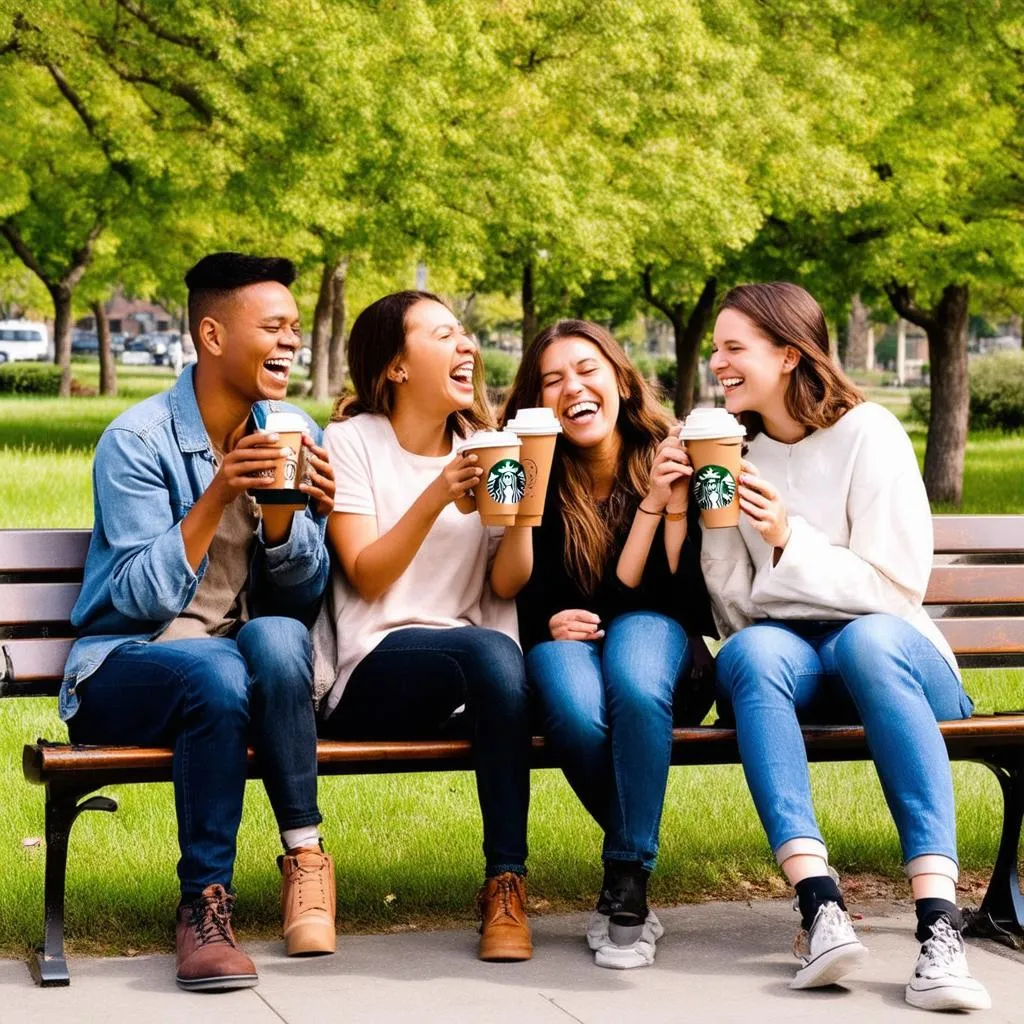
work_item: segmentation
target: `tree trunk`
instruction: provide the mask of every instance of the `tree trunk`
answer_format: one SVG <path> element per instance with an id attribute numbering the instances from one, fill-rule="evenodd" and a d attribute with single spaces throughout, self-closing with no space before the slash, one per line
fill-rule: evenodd
<path id="1" fill-rule="evenodd" d="M 523 317 L 522 326 L 522 346 L 524 353 L 538 332 L 538 326 L 535 303 L 534 280 L 534 267 L 532 258 L 526 261 L 523 266 L 521 297 Z"/>
<path id="2" fill-rule="evenodd" d="M 870 311 L 861 300 L 860 294 L 852 296 L 850 313 L 848 322 L 847 343 L 845 357 L 845 368 L 850 371 L 868 370 L 868 351 L 869 343 L 868 338 L 870 327 Z"/>
<path id="3" fill-rule="evenodd" d="M 968 362 L 967 354 L 969 289 L 967 285 L 949 285 L 944 290 L 927 330 L 928 339 L 931 387 L 931 403 L 928 434 L 924 465 L 924 481 L 930 500 L 959 506 L 961 502 L 965 453 L 968 431 L 969 397 Z"/>
<path id="4" fill-rule="evenodd" d="M 71 393 L 71 341 L 72 319 L 72 289 L 63 282 L 49 286 L 54 308 L 54 362 L 62 371 L 59 392 L 59 397 L 69 397 Z"/>
<path id="5" fill-rule="evenodd" d="M 311 397 L 317 401 L 326 401 L 329 397 L 329 351 L 332 311 L 331 295 L 334 266 L 332 262 L 326 262 L 322 269 L 320 288 L 314 314 L 312 334 L 310 375 L 312 384 Z"/>
<path id="6" fill-rule="evenodd" d="M 341 259 L 334 268 L 332 276 L 331 299 L 331 327 L 329 343 L 329 391 L 332 396 L 340 395 L 344 387 L 346 371 L 345 357 L 346 293 L 348 259 Z"/>
<path id="7" fill-rule="evenodd" d="M 680 420 L 692 409 L 698 368 L 701 343 L 710 323 L 713 312 L 717 288 L 716 278 L 707 278 L 700 297 L 684 323 L 681 312 L 671 318 L 675 338 L 677 366 L 677 384 L 674 405 L 675 416 Z"/>
<path id="8" fill-rule="evenodd" d="M 106 314 L 103 302 L 97 300 L 91 304 L 96 323 L 100 374 L 99 383 L 99 394 L 106 396 L 116 396 L 117 392 L 116 367 L 113 354 L 109 320 Z"/>

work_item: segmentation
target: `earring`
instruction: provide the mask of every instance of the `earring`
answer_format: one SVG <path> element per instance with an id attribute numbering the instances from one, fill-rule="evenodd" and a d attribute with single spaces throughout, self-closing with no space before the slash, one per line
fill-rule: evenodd
<path id="1" fill-rule="evenodd" d="M 399 378 L 399 383 L 403 383 L 407 382 L 408 378 L 407 374 L 403 369 Z"/>

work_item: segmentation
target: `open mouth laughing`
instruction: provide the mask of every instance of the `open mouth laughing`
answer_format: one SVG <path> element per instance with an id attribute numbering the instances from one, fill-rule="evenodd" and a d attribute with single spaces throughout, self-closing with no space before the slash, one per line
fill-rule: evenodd
<path id="1" fill-rule="evenodd" d="M 600 408 L 599 403 L 589 400 L 585 400 L 576 402 L 569 406 L 563 414 L 564 418 L 575 424 L 585 424 L 591 422 L 596 416 Z"/>
<path id="2" fill-rule="evenodd" d="M 263 366 L 270 376 L 279 383 L 287 384 L 289 376 L 292 359 L 290 356 L 276 356 L 268 359 L 264 361 Z"/>
<path id="3" fill-rule="evenodd" d="M 471 390 L 473 388 L 474 362 L 470 360 L 461 363 L 452 370 L 450 374 L 451 379 L 462 387 L 467 388 Z"/>

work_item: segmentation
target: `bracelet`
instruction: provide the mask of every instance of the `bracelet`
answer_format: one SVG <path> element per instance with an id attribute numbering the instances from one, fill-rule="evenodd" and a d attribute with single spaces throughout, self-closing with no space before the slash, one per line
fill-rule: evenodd
<path id="1" fill-rule="evenodd" d="M 638 511 L 651 516 L 659 518 L 665 516 L 666 513 L 664 511 L 660 512 L 651 511 L 643 507 L 642 502 L 638 507 Z"/>
<path id="2" fill-rule="evenodd" d="M 673 522 L 680 521 L 686 518 L 686 509 L 678 512 L 671 512 L 667 508 L 663 514 L 665 519 Z"/>

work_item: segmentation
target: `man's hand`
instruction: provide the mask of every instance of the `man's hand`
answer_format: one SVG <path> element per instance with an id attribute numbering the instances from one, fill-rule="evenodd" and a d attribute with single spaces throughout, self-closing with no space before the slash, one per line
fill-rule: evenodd
<path id="1" fill-rule="evenodd" d="M 334 511 L 335 489 L 335 479 L 327 451 L 316 444 L 309 435 L 303 434 L 302 443 L 305 450 L 304 474 L 299 489 L 309 495 L 317 515 L 323 517 Z"/>
<path id="2" fill-rule="evenodd" d="M 603 638 L 605 634 L 603 630 L 599 629 L 600 619 L 596 614 L 582 609 L 567 609 L 555 614 L 549 621 L 549 629 L 553 639 L 558 640 L 595 640 Z"/>
<path id="3" fill-rule="evenodd" d="M 279 434 L 257 434 L 242 437 L 232 451 L 226 454 L 209 488 L 211 495 L 222 507 L 226 507 L 242 492 L 249 489 L 273 488 L 275 468 L 284 456 L 283 448 L 279 444 Z"/>

